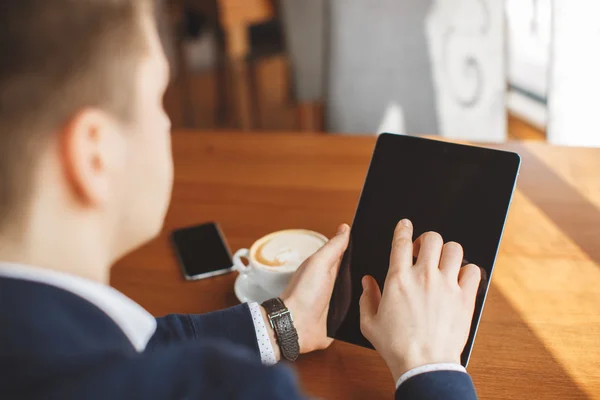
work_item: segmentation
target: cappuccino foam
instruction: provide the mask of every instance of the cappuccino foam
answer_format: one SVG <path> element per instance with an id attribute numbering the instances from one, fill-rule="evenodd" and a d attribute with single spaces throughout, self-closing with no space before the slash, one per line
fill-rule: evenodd
<path id="1" fill-rule="evenodd" d="M 310 231 L 300 230 L 288 230 L 275 233 L 267 236 L 258 245 L 253 255 L 256 261 L 261 264 L 270 267 L 282 267 L 288 269 L 296 269 L 309 257 L 322 247 L 326 243 L 327 239 Z"/>

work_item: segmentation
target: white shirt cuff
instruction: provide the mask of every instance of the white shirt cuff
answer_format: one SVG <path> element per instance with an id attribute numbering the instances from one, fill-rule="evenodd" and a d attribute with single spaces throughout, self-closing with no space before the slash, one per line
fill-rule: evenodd
<path id="1" fill-rule="evenodd" d="M 466 369 L 462 365 L 453 363 L 439 363 L 437 364 L 431 364 L 425 365 L 412 369 L 405 373 L 400 377 L 396 383 L 396 388 L 414 376 L 430 372 L 439 371 L 456 371 L 460 372 L 467 373 Z"/>
<path id="2" fill-rule="evenodd" d="M 273 346 L 270 339 L 269 334 L 262 315 L 259 303 L 253 302 L 248 304 L 252 317 L 256 334 L 262 364 L 267 365 L 273 365 L 277 363 Z"/>

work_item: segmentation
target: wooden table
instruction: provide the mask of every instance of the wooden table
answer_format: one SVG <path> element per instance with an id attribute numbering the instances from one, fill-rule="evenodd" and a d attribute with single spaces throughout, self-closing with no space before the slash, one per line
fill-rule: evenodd
<path id="1" fill-rule="evenodd" d="M 506 229 L 493 281 L 469 368 L 482 399 L 600 399 L 600 149 L 561 148 L 541 144 L 513 143 L 501 147 L 520 152 L 523 158 L 522 172 Z M 201 313 L 238 304 L 233 292 L 234 274 L 191 283 L 183 281 L 167 239 L 168 232 L 175 228 L 213 220 L 219 221 L 233 250 L 248 245 L 265 233 L 285 228 L 308 228 L 331 236 L 339 222 L 351 222 L 375 141 L 375 137 L 349 137 L 314 135 L 175 132 L 173 137 L 176 177 L 172 205 L 161 237 L 119 262 L 112 272 L 112 284 L 156 315 L 171 313 Z M 336 341 L 328 350 L 303 356 L 296 364 L 303 386 L 308 393 L 329 399 L 391 399 L 395 388 L 390 375 L 377 353 Z"/>

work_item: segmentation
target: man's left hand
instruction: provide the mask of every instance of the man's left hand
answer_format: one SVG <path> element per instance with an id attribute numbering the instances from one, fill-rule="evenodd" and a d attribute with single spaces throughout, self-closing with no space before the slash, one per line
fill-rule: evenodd
<path id="1" fill-rule="evenodd" d="M 280 297 L 291 312 L 299 337 L 300 353 L 305 353 L 326 348 L 332 343 L 333 339 L 327 337 L 327 319 L 329 304 L 341 259 L 349 243 L 350 227 L 344 223 L 338 229 L 336 236 L 331 239 L 319 250 L 302 264 L 295 273 L 287 287 Z"/>

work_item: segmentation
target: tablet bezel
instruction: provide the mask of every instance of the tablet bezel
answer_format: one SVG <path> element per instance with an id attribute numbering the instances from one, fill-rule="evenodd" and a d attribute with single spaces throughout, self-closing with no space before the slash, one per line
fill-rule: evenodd
<path id="1" fill-rule="evenodd" d="M 382 133 L 377 140 L 363 186 L 356 209 L 354 219 L 358 213 L 360 205 L 363 198 L 363 191 L 372 168 L 373 162 L 376 156 L 377 149 L 383 146 L 400 146 L 399 152 L 406 150 L 404 146 L 417 144 L 428 145 L 427 151 L 462 158 L 474 157 L 479 158 L 488 158 L 493 157 L 495 162 L 506 166 L 506 170 L 514 171 L 513 182 L 501 229 L 498 243 L 493 257 L 493 261 L 489 269 L 489 275 L 486 280 L 480 307 L 475 308 L 469 337 L 461 355 L 461 364 L 466 367 L 470 358 L 482 315 L 494 270 L 508 215 L 514 194 L 521 163 L 521 159 L 518 153 L 464 144 L 455 143 L 419 137 L 386 133 Z M 359 345 L 363 344 L 352 343 Z"/>

